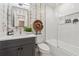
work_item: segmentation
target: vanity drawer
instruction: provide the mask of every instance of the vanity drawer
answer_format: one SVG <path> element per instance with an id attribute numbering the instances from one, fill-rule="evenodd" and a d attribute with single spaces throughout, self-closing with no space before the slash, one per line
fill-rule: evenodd
<path id="1" fill-rule="evenodd" d="M 30 37 L 32 38 L 24 38 L 16 39 L 12 40 L 0 41 L 0 49 L 10 47 L 15 46 L 19 46 L 25 44 L 30 44 L 35 43 L 35 37 Z"/>

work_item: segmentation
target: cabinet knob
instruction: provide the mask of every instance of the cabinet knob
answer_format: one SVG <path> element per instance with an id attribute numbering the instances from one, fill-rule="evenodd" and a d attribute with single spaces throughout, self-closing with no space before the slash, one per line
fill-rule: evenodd
<path id="1" fill-rule="evenodd" d="M 17 49 L 20 50 L 20 48 Z"/>
<path id="2" fill-rule="evenodd" d="M 23 50 L 22 46 L 21 49 L 22 50 Z"/>

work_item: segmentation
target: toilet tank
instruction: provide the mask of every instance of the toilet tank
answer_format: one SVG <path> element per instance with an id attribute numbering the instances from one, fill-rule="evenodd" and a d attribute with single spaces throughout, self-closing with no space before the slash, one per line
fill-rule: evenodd
<path id="1" fill-rule="evenodd" d="M 45 39 L 44 39 L 42 34 L 38 34 L 40 35 L 35 35 L 37 36 L 36 41 L 37 45 L 38 44 L 45 42 Z"/>

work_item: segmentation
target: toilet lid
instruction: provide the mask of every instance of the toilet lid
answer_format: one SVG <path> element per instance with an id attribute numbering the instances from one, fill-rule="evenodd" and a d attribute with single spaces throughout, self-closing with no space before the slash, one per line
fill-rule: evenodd
<path id="1" fill-rule="evenodd" d="M 43 44 L 38 44 L 39 48 L 43 50 L 49 51 L 49 48 L 46 44 L 42 43 Z"/>

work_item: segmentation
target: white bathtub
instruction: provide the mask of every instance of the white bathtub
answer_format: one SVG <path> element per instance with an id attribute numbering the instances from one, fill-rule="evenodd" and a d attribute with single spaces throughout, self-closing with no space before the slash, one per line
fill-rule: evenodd
<path id="1" fill-rule="evenodd" d="M 46 40 L 47 43 L 50 49 L 50 52 L 52 56 L 75 56 L 79 55 L 79 48 L 78 47 L 74 47 L 68 44 L 61 41 L 59 41 L 59 45 L 58 43 L 59 47 L 57 47 L 57 40 L 53 39 L 49 39 L 51 40 Z"/>

